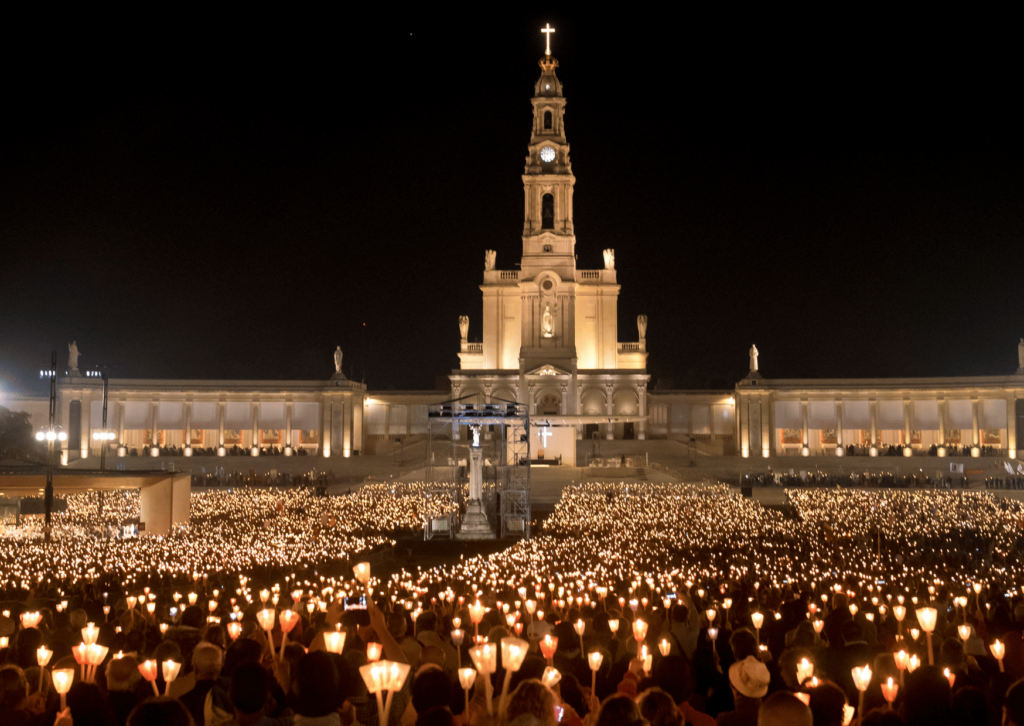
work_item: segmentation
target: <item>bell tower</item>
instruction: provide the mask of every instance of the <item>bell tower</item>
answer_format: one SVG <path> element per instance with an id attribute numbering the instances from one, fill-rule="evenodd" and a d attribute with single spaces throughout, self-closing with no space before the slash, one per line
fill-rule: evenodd
<path id="1" fill-rule="evenodd" d="M 548 26 L 541 31 L 546 34 L 547 48 L 539 63 L 542 72 L 536 84 L 533 99 L 533 123 L 523 179 L 525 195 L 522 271 L 524 278 L 531 278 L 545 270 L 553 270 L 564 280 L 573 280 L 575 275 L 575 243 L 572 199 L 575 180 L 569 158 L 569 147 L 565 135 L 564 118 L 566 101 L 562 94 L 562 86 L 556 74 L 558 62 L 550 53 L 550 38 L 554 30 Z"/>

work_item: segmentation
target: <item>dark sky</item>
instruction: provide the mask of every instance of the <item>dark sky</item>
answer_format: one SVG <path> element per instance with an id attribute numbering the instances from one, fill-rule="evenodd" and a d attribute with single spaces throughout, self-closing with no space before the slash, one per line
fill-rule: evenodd
<path id="1" fill-rule="evenodd" d="M 55 346 L 64 365 L 68 341 L 78 340 L 82 366 L 106 365 L 112 377 L 197 378 L 327 378 L 335 345 L 346 351 L 346 371 L 375 389 L 432 387 L 437 376 L 457 366 L 458 314 L 471 315 L 471 339 L 480 335 L 482 253 L 496 248 L 499 268 L 513 268 L 521 250 L 522 175 L 545 21 L 556 27 L 553 46 L 568 103 L 566 125 L 576 179 L 575 212 L 579 266 L 599 269 L 602 248 L 615 247 L 620 281 L 619 340 L 636 340 L 635 315 L 649 315 L 650 372 L 662 387 L 728 387 L 745 374 L 748 346 L 756 341 L 766 377 L 992 375 L 1012 372 L 1024 326 L 1024 187 L 1019 48 L 1006 17 L 881 17 L 746 15 L 725 7 L 720 16 L 546 12 L 407 16 L 397 9 L 375 17 L 298 15 L 208 18 L 86 16 L 24 26 L 18 48 L 5 50 L 4 130 L 0 145 L 0 387 L 43 393 L 37 373 Z"/>

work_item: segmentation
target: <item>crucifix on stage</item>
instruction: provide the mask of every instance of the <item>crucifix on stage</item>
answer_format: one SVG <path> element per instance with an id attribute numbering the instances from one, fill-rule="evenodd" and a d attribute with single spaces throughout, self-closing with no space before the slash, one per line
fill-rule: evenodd
<path id="1" fill-rule="evenodd" d="M 538 435 L 542 441 L 542 448 L 546 449 L 547 445 L 547 441 L 554 433 L 547 427 L 543 428 L 539 428 Z"/>

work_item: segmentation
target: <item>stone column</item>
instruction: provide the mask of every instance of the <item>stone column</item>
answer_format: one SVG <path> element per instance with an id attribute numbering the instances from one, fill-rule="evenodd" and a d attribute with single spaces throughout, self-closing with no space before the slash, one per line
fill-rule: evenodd
<path id="1" fill-rule="evenodd" d="M 82 398 L 81 404 L 80 417 L 81 440 L 80 447 L 81 458 L 85 459 L 88 458 L 91 452 L 91 433 L 90 429 L 91 423 L 91 401 L 86 393 Z"/>
<path id="2" fill-rule="evenodd" d="M 293 402 L 289 399 L 286 403 L 286 420 L 285 443 L 286 449 L 291 449 L 292 445 L 292 422 Z"/>
<path id="3" fill-rule="evenodd" d="M 945 407 L 946 408 L 945 400 L 941 398 L 938 401 L 939 438 L 940 447 L 941 446 L 945 447 L 946 415 Z"/>
<path id="4" fill-rule="evenodd" d="M 808 404 L 807 400 L 801 400 L 802 414 L 802 442 L 804 448 L 809 448 L 808 414 Z"/>
<path id="5" fill-rule="evenodd" d="M 740 397 L 736 418 L 738 426 L 738 439 L 741 457 L 745 458 L 749 457 L 750 441 L 749 426 L 750 428 L 749 401 L 746 397 Z"/>
<path id="6" fill-rule="evenodd" d="M 342 443 L 343 455 L 346 459 L 351 455 L 352 447 L 352 424 L 354 416 L 353 413 L 353 399 L 351 393 L 346 393 L 344 397 L 343 422 L 343 438 Z"/>
<path id="7" fill-rule="evenodd" d="M 257 453 L 260 445 L 259 436 L 259 403 L 258 400 L 251 402 L 252 410 L 252 447 Z"/>
<path id="8" fill-rule="evenodd" d="M 877 401 L 871 399 L 869 403 L 871 438 L 871 446 L 877 446 L 878 441 L 877 417 Z"/>
<path id="9" fill-rule="evenodd" d="M 332 433 L 333 403 L 331 399 L 325 396 L 321 402 L 322 410 L 321 409 L 319 439 L 321 443 L 321 455 L 326 458 L 331 457 Z"/>
<path id="10" fill-rule="evenodd" d="M 158 411 L 158 401 L 150 401 L 150 424 L 151 438 L 150 447 L 153 448 L 158 447 L 159 443 L 158 430 L 157 428 L 158 424 L 157 409 Z"/>
<path id="11" fill-rule="evenodd" d="M 837 447 L 842 448 L 844 444 L 843 433 L 843 403 L 841 400 L 836 402 L 837 436 Z"/>
<path id="12" fill-rule="evenodd" d="M 390 437 L 391 430 L 390 427 L 390 420 L 391 408 L 390 404 L 384 403 L 385 411 L 385 436 Z"/>
<path id="13" fill-rule="evenodd" d="M 904 445 L 908 448 L 911 444 L 911 402 L 908 400 L 904 400 Z"/>
<path id="14" fill-rule="evenodd" d="M 124 426 L 125 404 L 125 400 L 118 400 L 118 447 L 125 447 L 124 441 L 125 440 L 124 433 Z"/>
<path id="15" fill-rule="evenodd" d="M 184 435 L 185 445 L 187 448 L 191 448 L 191 424 L 192 404 L 192 400 L 186 400 L 185 405 L 185 424 Z"/>
<path id="16" fill-rule="evenodd" d="M 1007 446 L 1009 458 L 1014 459 L 1017 457 L 1017 452 L 1016 409 L 1016 400 L 1015 396 L 1011 394 L 1007 399 L 1006 405 L 1007 407 Z"/>
<path id="17" fill-rule="evenodd" d="M 979 415 L 979 400 L 976 398 L 972 398 L 972 420 L 973 442 L 973 446 L 976 447 L 980 446 Z"/>
<path id="18" fill-rule="evenodd" d="M 225 401 L 218 401 L 218 448 L 224 448 L 224 435 L 225 411 L 226 405 Z"/>
<path id="19" fill-rule="evenodd" d="M 352 450 L 355 454 L 363 450 L 363 417 L 365 406 L 365 398 L 364 393 L 360 392 L 357 394 L 353 394 L 353 417 L 351 429 L 351 442 Z M 411 432 L 411 406 L 406 406 L 408 425 L 406 429 L 406 433 Z"/>
<path id="20" fill-rule="evenodd" d="M 639 440 L 645 440 L 646 436 L 646 418 L 647 414 L 646 397 L 646 387 L 642 385 L 638 389 L 638 401 L 639 413 L 642 418 L 639 422 L 637 436 Z"/>
<path id="21" fill-rule="evenodd" d="M 613 391 L 613 385 L 606 385 L 606 414 L 610 419 L 614 414 Z M 606 425 L 606 440 L 614 440 L 614 424 L 610 421 Z"/>

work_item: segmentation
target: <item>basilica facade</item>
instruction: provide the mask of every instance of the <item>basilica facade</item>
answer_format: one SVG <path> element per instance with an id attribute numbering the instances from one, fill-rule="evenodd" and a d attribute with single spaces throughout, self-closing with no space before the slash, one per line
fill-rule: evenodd
<path id="1" fill-rule="evenodd" d="M 645 438 L 647 376 L 646 315 L 637 319 L 637 341 L 620 342 L 618 326 L 618 285 L 613 249 L 603 250 L 604 269 L 578 270 L 573 205 L 574 184 L 565 120 L 566 99 L 556 72 L 558 61 L 548 53 L 539 62 L 541 73 L 534 87 L 532 124 L 523 177 L 524 209 L 521 257 L 515 269 L 501 269 L 492 250 L 485 251 L 482 290 L 481 343 L 467 342 L 472 316 L 460 318 L 460 368 L 451 375 L 453 398 L 467 403 L 509 401 L 528 404 L 531 414 L 549 423 L 575 426 L 576 437 Z"/>
<path id="2" fill-rule="evenodd" d="M 565 118 L 566 100 L 549 44 L 531 100 L 533 112 L 523 180 L 524 196 L 521 257 L 504 265 L 492 250 L 484 250 L 480 310 L 460 317 L 459 367 L 450 374 L 451 391 L 375 392 L 341 374 L 341 350 L 335 351 L 335 375 L 326 381 L 114 380 L 106 382 L 77 368 L 77 347 L 57 380 L 56 422 L 68 435 L 60 457 L 66 462 L 96 458 L 104 445 L 120 456 L 136 453 L 152 456 L 311 455 L 326 458 L 385 453 L 428 437 L 428 406 L 454 400 L 466 404 L 513 402 L 526 404 L 545 441 L 559 429 L 565 450 L 581 439 L 671 439 L 685 444 L 693 454 L 763 458 L 776 456 L 917 455 L 1017 456 L 1024 444 L 1024 339 L 1017 352 L 1017 370 L 1005 365 L 1005 375 L 967 378 L 833 379 L 800 380 L 763 377 L 754 347 L 750 352 L 750 373 L 732 389 L 690 391 L 650 390 L 647 369 L 647 316 L 639 316 L 620 341 L 615 250 L 603 250 L 603 269 L 577 269 L 573 203 L 574 183 Z M 28 397 L 3 400 L 5 407 L 30 412 L 34 428 L 47 423 L 49 399 Z M 95 434 L 101 430 L 114 437 L 109 444 Z M 479 330 L 480 342 L 470 342 L 470 329 Z"/>

